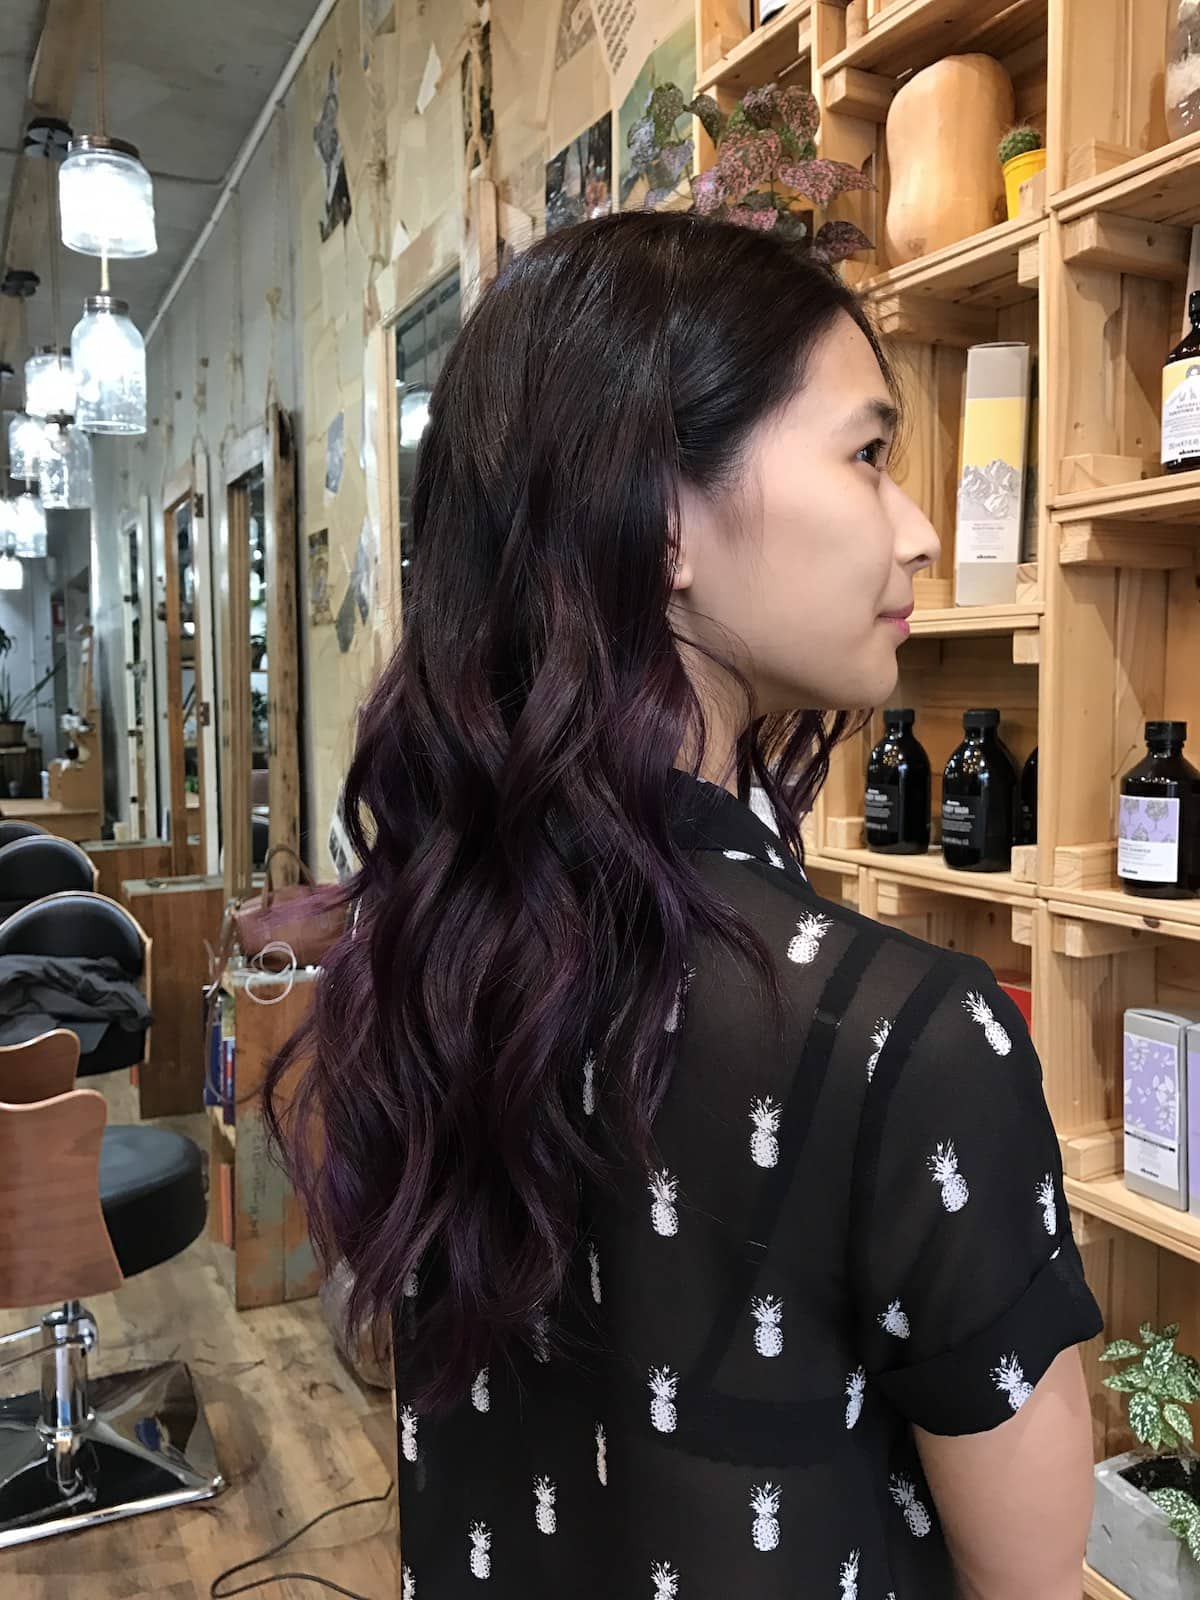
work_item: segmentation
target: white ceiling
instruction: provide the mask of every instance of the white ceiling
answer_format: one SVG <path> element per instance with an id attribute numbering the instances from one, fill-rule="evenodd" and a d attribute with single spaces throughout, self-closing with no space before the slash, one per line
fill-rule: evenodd
<path id="1" fill-rule="evenodd" d="M 316 0 L 107 0 L 105 7 L 105 76 L 109 133 L 135 143 L 154 179 L 159 252 L 152 258 L 112 264 L 112 290 L 130 302 L 132 315 L 144 330 L 212 210 L 225 177 L 315 9 Z M 26 90 L 42 23 L 44 0 L 0 0 L 0 223 L 6 214 L 17 156 L 21 147 Z M 59 248 L 64 341 L 77 317 L 83 296 L 98 289 L 99 262 Z M 30 344 L 51 342 L 48 244 L 32 266 L 43 282 L 28 311 Z M 96 81 L 93 46 L 88 44 L 71 123 L 79 134 L 95 127 Z"/>

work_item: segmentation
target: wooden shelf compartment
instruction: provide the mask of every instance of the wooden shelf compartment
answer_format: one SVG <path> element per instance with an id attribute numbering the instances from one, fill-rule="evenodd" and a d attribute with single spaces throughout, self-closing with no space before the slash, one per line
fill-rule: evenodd
<path id="1" fill-rule="evenodd" d="M 934 301 L 939 309 L 933 314 L 944 316 L 944 305 L 953 304 L 985 311 L 999 310 L 1036 298 L 1040 279 L 1041 246 L 1046 230 L 1045 219 L 1037 216 L 1008 221 L 911 262 L 901 264 L 867 279 L 859 286 L 877 312 L 888 310 L 894 300 Z"/>
<path id="2" fill-rule="evenodd" d="M 1145 939 L 1174 939 L 1192 942 L 1200 941 L 1200 898 L 1180 900 L 1158 900 L 1126 894 L 1114 870 L 1097 886 L 1055 883 L 1049 905 L 1052 912 L 1060 916 L 1077 918 L 1130 936 L 1134 944 Z M 1116 845 L 1097 847 L 1095 854 L 1074 852 L 1064 847 L 1055 853 L 1055 879 L 1084 874 L 1105 856 L 1115 865 Z"/>
<path id="3" fill-rule="evenodd" d="M 1098 169 L 1072 183 L 1068 167 L 1068 186 L 1051 197 L 1051 205 L 1065 225 L 1096 215 L 1120 217 L 1150 224 L 1187 228 L 1200 220 L 1200 132 L 1140 153 L 1110 144 L 1094 148 L 1081 150 L 1075 159 L 1076 170 L 1087 163 Z M 1162 38 L 1158 39 L 1161 69 Z M 1165 135 L 1160 113 L 1158 128 Z"/>
<path id="4" fill-rule="evenodd" d="M 976 873 L 959 871 L 946 866 L 939 848 L 933 847 L 923 856 L 888 856 L 862 846 L 841 848 L 825 846 L 819 859 L 830 867 L 865 869 L 881 883 L 914 890 L 916 894 L 907 896 L 884 894 L 884 902 L 910 905 L 914 915 L 921 896 L 944 895 L 996 905 L 1027 905 L 1038 893 L 1035 882 L 1019 880 L 1012 872 Z M 896 910 L 886 914 L 901 916 L 910 912 Z"/>
<path id="5" fill-rule="evenodd" d="M 912 637 L 917 638 L 950 638 L 1013 635 L 1038 631 L 1045 608 L 1040 602 L 982 607 L 918 607 L 911 617 Z"/>
<path id="6" fill-rule="evenodd" d="M 811 22 L 812 0 L 794 0 L 782 12 L 748 34 L 700 72 L 696 82 L 696 93 L 710 93 L 738 98 L 750 89 L 775 81 L 800 83 L 807 88 L 811 75 Z"/>
<path id="7" fill-rule="evenodd" d="M 850 68 L 893 76 L 921 68 L 947 55 L 977 51 L 1002 57 L 1024 51 L 1045 38 L 1048 0 L 909 0 L 894 0 L 878 12 L 862 38 L 847 45 L 843 20 L 840 43 L 835 39 L 835 50 L 819 67 L 826 78 Z"/>
<path id="8" fill-rule="evenodd" d="M 1086 1213 L 1195 1263 L 1200 1263 L 1200 1219 L 1128 1190 L 1121 1176 L 1113 1175 L 1088 1182 L 1070 1178 L 1064 1180 L 1066 1196 L 1071 1205 Z"/>
<path id="9" fill-rule="evenodd" d="M 1058 527 L 1057 541 L 1060 563 L 1147 568 L 1166 572 L 1192 569 L 1200 556 L 1200 471 L 1162 475 L 1057 496 L 1051 508 Z"/>
<path id="10" fill-rule="evenodd" d="M 936 315 L 926 317 L 922 331 L 887 328 L 901 336 L 965 345 L 1014 336 L 989 326 L 988 314 L 1036 293 L 1038 252 L 1029 238 L 1024 261 L 1017 244 L 1028 222 L 1008 223 L 999 164 L 996 168 L 994 227 L 915 263 L 891 258 L 885 228 L 891 183 L 885 128 L 891 101 L 905 75 L 947 54 L 980 50 L 1002 61 L 1014 84 L 1016 117 L 1046 129 L 1048 65 L 1047 0 L 895 0 L 876 14 L 864 37 L 846 45 L 846 11 L 842 5 L 823 3 L 814 10 L 815 83 L 821 108 L 820 154 L 866 171 L 874 179 L 874 190 L 839 196 L 828 209 L 831 217 L 856 223 L 874 244 L 854 257 L 843 268 L 847 279 L 881 297 L 900 299 L 900 309 L 918 308 L 925 297 L 937 301 Z"/>

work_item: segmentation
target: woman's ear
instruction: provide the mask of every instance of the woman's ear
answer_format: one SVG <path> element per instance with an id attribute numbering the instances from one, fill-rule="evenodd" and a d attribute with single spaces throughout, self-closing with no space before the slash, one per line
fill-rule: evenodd
<path id="1" fill-rule="evenodd" d="M 672 574 L 672 588 L 676 593 L 690 589 L 694 581 L 694 573 L 692 563 L 685 548 L 681 545 L 676 557 Z"/>

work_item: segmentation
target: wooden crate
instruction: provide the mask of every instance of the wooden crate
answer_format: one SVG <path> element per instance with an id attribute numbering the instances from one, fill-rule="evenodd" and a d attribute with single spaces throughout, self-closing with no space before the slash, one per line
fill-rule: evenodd
<path id="1" fill-rule="evenodd" d="M 232 1002 L 232 1021 L 235 1046 L 235 1121 L 227 1124 L 219 1107 L 210 1107 L 211 1137 L 210 1234 L 223 1237 L 222 1190 L 229 1191 L 220 1169 L 232 1168 L 232 1246 L 235 1258 L 235 1300 L 239 1309 L 277 1304 L 315 1295 L 321 1280 L 302 1207 L 283 1170 L 271 1157 L 260 1094 L 268 1063 L 303 1020 L 311 1004 L 316 969 L 300 970 L 289 988 L 286 979 L 273 980 L 237 967 L 223 981 Z"/>
<path id="2" fill-rule="evenodd" d="M 1115 823 L 1119 778 L 1141 754 L 1143 721 L 1162 716 L 1187 719 L 1200 742 L 1200 473 L 1164 477 L 1159 460 L 1160 366 L 1181 333 L 1192 227 L 1200 223 L 1200 134 L 1168 144 L 1161 100 L 1167 0 L 813 0 L 808 22 L 812 84 L 822 109 L 821 153 L 870 170 L 877 192 L 840 198 L 832 212 L 859 222 L 877 247 L 848 265 L 889 343 L 910 413 L 909 441 L 895 475 L 934 523 L 944 544 L 940 565 L 922 581 L 896 703 L 911 703 L 936 771 L 960 736 L 957 713 L 971 703 L 999 705 L 1006 739 L 1020 759 L 1040 746 L 1040 846 L 1016 855 L 1012 874 L 949 873 L 936 851 L 923 858 L 880 857 L 861 847 L 864 758 L 880 721 L 837 752 L 828 783 L 804 828 L 809 873 L 820 891 L 891 924 L 1029 975 L 1048 1100 L 1059 1135 L 1077 1239 L 1112 1338 L 1134 1336 L 1140 1321 L 1181 1322 L 1181 1345 L 1200 1354 L 1200 1221 L 1127 1192 L 1120 1173 L 1122 1015 L 1128 1005 L 1200 1005 L 1200 900 L 1161 902 L 1126 896 L 1115 876 Z M 996 54 L 1014 76 L 1019 112 L 1047 132 L 1048 168 L 1024 215 L 913 263 L 890 264 L 882 238 L 889 183 L 883 127 L 899 78 L 943 55 L 976 50 Z M 953 538 L 966 346 L 990 338 L 1023 338 L 1038 351 L 1038 550 L 1011 608 L 953 608 Z M 1098 1340 L 1085 1351 L 1098 1459 L 1129 1446 L 1122 1399 L 1103 1389 Z M 738 33 L 739 78 L 709 51 L 700 66 L 714 84 L 742 92 L 749 47 Z M 721 0 L 698 0 L 701 39 L 712 38 Z M 1086 1593 L 1109 1596 L 1113 1589 L 1088 1573 Z"/>

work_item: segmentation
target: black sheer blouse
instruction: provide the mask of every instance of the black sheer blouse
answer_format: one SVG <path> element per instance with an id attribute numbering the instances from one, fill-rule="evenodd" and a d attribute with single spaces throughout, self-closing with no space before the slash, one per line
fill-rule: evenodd
<path id="1" fill-rule="evenodd" d="M 478 1375 L 469 1401 L 448 1418 L 420 1418 L 398 1392 L 404 1600 L 943 1600 L 954 1594 L 950 1563 L 910 1426 L 946 1436 L 986 1431 L 1014 1416 L 1059 1352 L 1102 1329 L 1069 1227 L 1058 1150 L 1025 1022 L 982 962 L 929 946 L 819 898 L 769 827 L 728 792 L 681 777 L 673 785 L 676 834 L 714 889 L 755 926 L 777 956 L 787 1000 L 783 1049 L 745 972 L 721 949 L 698 943 L 690 960 L 671 1085 L 656 1124 L 659 1165 L 625 1175 L 617 1195 L 593 1193 L 562 1333 L 584 1355 L 525 1360 Z M 585 1115 L 598 1089 L 580 1062 L 579 1091 Z"/>

